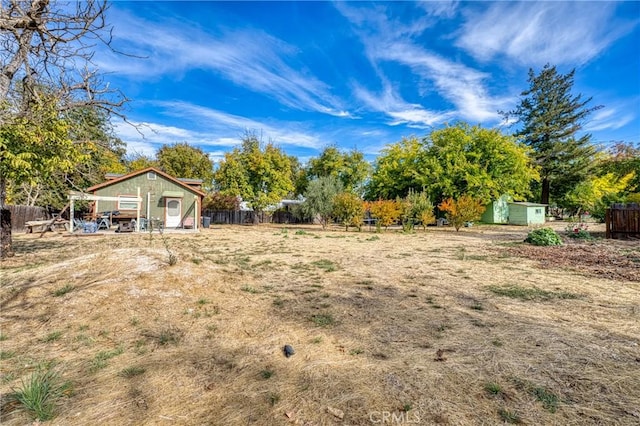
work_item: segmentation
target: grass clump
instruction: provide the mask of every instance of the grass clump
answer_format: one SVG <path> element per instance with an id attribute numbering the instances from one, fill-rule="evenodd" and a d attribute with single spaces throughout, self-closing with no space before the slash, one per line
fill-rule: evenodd
<path id="1" fill-rule="evenodd" d="M 548 300 L 555 299 L 576 299 L 581 296 L 577 294 L 568 292 L 560 292 L 548 291 L 533 287 L 523 287 L 516 285 L 508 285 L 506 286 L 489 286 L 488 290 L 497 295 L 508 297 L 525 301 Z"/>
<path id="2" fill-rule="evenodd" d="M 107 361 L 110 359 L 123 353 L 124 351 L 123 347 L 119 347 L 115 349 L 110 351 L 102 351 L 97 354 L 91 362 L 90 371 L 95 372 L 107 366 Z"/>
<path id="3" fill-rule="evenodd" d="M 538 386 L 531 389 L 531 393 L 535 396 L 538 401 L 542 402 L 544 408 L 550 412 L 555 413 L 558 407 L 559 399 L 557 395 L 543 387 Z"/>
<path id="4" fill-rule="evenodd" d="M 541 229 L 536 229 L 529 232 L 526 239 L 524 241 L 531 244 L 538 246 L 558 246 L 563 244 L 561 238 L 553 229 L 549 228 L 539 228 Z"/>
<path id="5" fill-rule="evenodd" d="M 125 378 L 129 378 L 144 374 L 146 371 L 146 369 L 142 367 L 136 366 L 132 366 L 124 369 L 120 371 L 118 375 Z"/>
<path id="6" fill-rule="evenodd" d="M 251 294 L 255 294 L 259 293 L 259 290 L 255 288 L 248 285 L 246 285 L 240 288 L 241 291 L 247 292 Z"/>
<path id="7" fill-rule="evenodd" d="M 512 411 L 501 408 L 497 411 L 502 420 L 507 423 L 512 424 L 518 424 L 522 423 L 520 416 L 516 413 Z"/>
<path id="8" fill-rule="evenodd" d="M 338 270 L 338 267 L 333 261 L 325 259 L 322 259 L 317 261 L 311 262 L 311 263 L 318 268 L 323 270 L 326 272 L 332 272 Z"/>
<path id="9" fill-rule="evenodd" d="M 335 321 L 331 314 L 316 314 L 311 317 L 311 321 L 318 326 L 323 327 L 327 327 L 332 325 L 336 322 Z"/>
<path id="10" fill-rule="evenodd" d="M 68 284 L 66 284 L 66 285 L 53 291 L 52 294 L 55 297 L 60 297 L 74 290 L 75 286 Z"/>
<path id="11" fill-rule="evenodd" d="M 54 371 L 50 369 L 39 368 L 27 381 L 22 381 L 21 386 L 10 394 L 10 399 L 17 401 L 21 409 L 25 410 L 34 419 L 40 421 L 46 421 L 55 418 L 55 407 L 58 400 L 69 393 L 71 389 L 70 383 L 61 381 L 59 375 Z"/>
<path id="12" fill-rule="evenodd" d="M 484 387 L 485 391 L 492 395 L 500 395 L 502 392 L 502 387 L 498 384 L 493 382 L 489 382 L 484 385 Z"/>
<path id="13" fill-rule="evenodd" d="M 153 340 L 162 346 L 177 345 L 181 341 L 182 337 L 182 332 L 175 328 L 171 327 L 167 327 L 160 330 L 156 332 L 150 331 L 146 331 L 142 333 L 144 336 Z"/>
<path id="14" fill-rule="evenodd" d="M 274 371 L 269 369 L 265 369 L 260 372 L 260 376 L 265 380 L 271 378 L 275 373 Z"/>
<path id="15" fill-rule="evenodd" d="M 0 350 L 0 360 L 6 360 L 11 358 L 15 356 L 15 352 L 11 351 L 6 351 L 2 350 L 1 352 Z"/>
<path id="16" fill-rule="evenodd" d="M 63 333 L 60 331 L 55 331 L 50 333 L 41 339 L 42 342 L 47 343 L 53 342 L 59 340 L 62 336 Z"/>

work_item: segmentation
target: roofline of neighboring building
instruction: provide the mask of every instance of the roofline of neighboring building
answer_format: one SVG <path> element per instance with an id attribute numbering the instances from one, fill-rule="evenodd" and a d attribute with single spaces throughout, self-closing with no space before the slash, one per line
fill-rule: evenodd
<path id="1" fill-rule="evenodd" d="M 514 204 L 528 206 L 533 207 L 537 207 L 548 206 L 548 204 L 535 203 L 531 202 L 508 202 L 508 204 Z"/>
<path id="2" fill-rule="evenodd" d="M 96 190 L 104 188 L 123 181 L 135 176 L 143 174 L 149 172 L 154 172 L 179 185 L 196 193 L 202 197 L 206 197 L 206 193 L 203 192 L 188 185 L 188 183 L 183 181 L 157 169 L 153 167 L 150 167 L 143 169 L 126 174 L 93 186 L 86 189 L 86 191 L 91 192 L 95 192 Z"/>

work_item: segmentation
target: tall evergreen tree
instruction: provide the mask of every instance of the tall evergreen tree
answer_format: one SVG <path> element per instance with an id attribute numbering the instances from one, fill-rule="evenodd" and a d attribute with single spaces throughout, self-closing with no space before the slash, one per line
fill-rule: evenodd
<path id="1" fill-rule="evenodd" d="M 595 148 L 591 143 L 591 134 L 579 135 L 585 120 L 591 112 L 602 106 L 586 107 L 593 98 L 583 99 L 581 94 L 572 95 L 575 69 L 564 75 L 557 72 L 556 67 L 546 64 L 538 75 L 530 68 L 528 81 L 531 87 L 521 93 L 522 98 L 516 109 L 502 114 L 508 119 L 514 117 L 522 127 L 514 134 L 534 150 L 534 159 L 540 169 L 540 203 L 549 204 L 550 199 L 561 202 L 565 194 L 588 175 Z"/>

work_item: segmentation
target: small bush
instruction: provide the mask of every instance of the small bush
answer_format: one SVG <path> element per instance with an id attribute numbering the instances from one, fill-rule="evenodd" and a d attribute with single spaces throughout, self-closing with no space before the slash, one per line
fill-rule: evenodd
<path id="1" fill-rule="evenodd" d="M 526 239 L 524 241 L 531 244 L 539 246 L 558 246 L 563 244 L 561 238 L 553 229 L 549 228 L 539 228 L 541 229 L 536 229 L 529 232 Z"/>
<path id="2" fill-rule="evenodd" d="M 566 226 L 565 231 L 568 237 L 577 239 L 590 240 L 594 239 L 588 231 L 588 224 L 581 222 L 577 223 L 571 223 Z"/>
<path id="3" fill-rule="evenodd" d="M 457 232 L 466 222 L 472 222 L 479 219 L 485 210 L 485 207 L 481 201 L 473 199 L 470 195 L 463 195 L 457 200 L 450 198 L 445 200 L 437 206 L 442 211 L 446 213 L 446 219 L 454 226 Z"/>

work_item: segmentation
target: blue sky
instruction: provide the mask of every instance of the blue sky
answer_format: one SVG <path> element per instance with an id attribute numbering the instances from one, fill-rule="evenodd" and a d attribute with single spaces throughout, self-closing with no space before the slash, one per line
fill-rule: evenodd
<path id="1" fill-rule="evenodd" d="M 515 108 L 521 92 L 526 89 L 528 68 L 539 71 L 546 62 L 557 66 L 560 73 L 576 69 L 574 92 L 593 97 L 591 105 L 605 106 L 592 114 L 584 129 L 600 144 L 616 140 L 640 143 L 640 30 L 640 2 L 214 2 L 129 2 L 115 1 L 108 12 L 108 19 L 113 26 L 113 48 L 129 54 L 125 56 L 100 50 L 94 59 L 107 81 L 131 99 L 125 112 L 146 136 L 120 121 L 115 123 L 117 133 L 127 144 L 130 152 L 153 154 L 160 145 L 185 141 L 204 150 L 215 160 L 238 144 L 245 130 L 254 131 L 305 161 L 332 143 L 346 150 L 356 148 L 373 160 L 383 146 L 410 135 L 423 136 L 433 129 L 461 120 L 491 128 L 503 124 L 497 111 Z"/>

